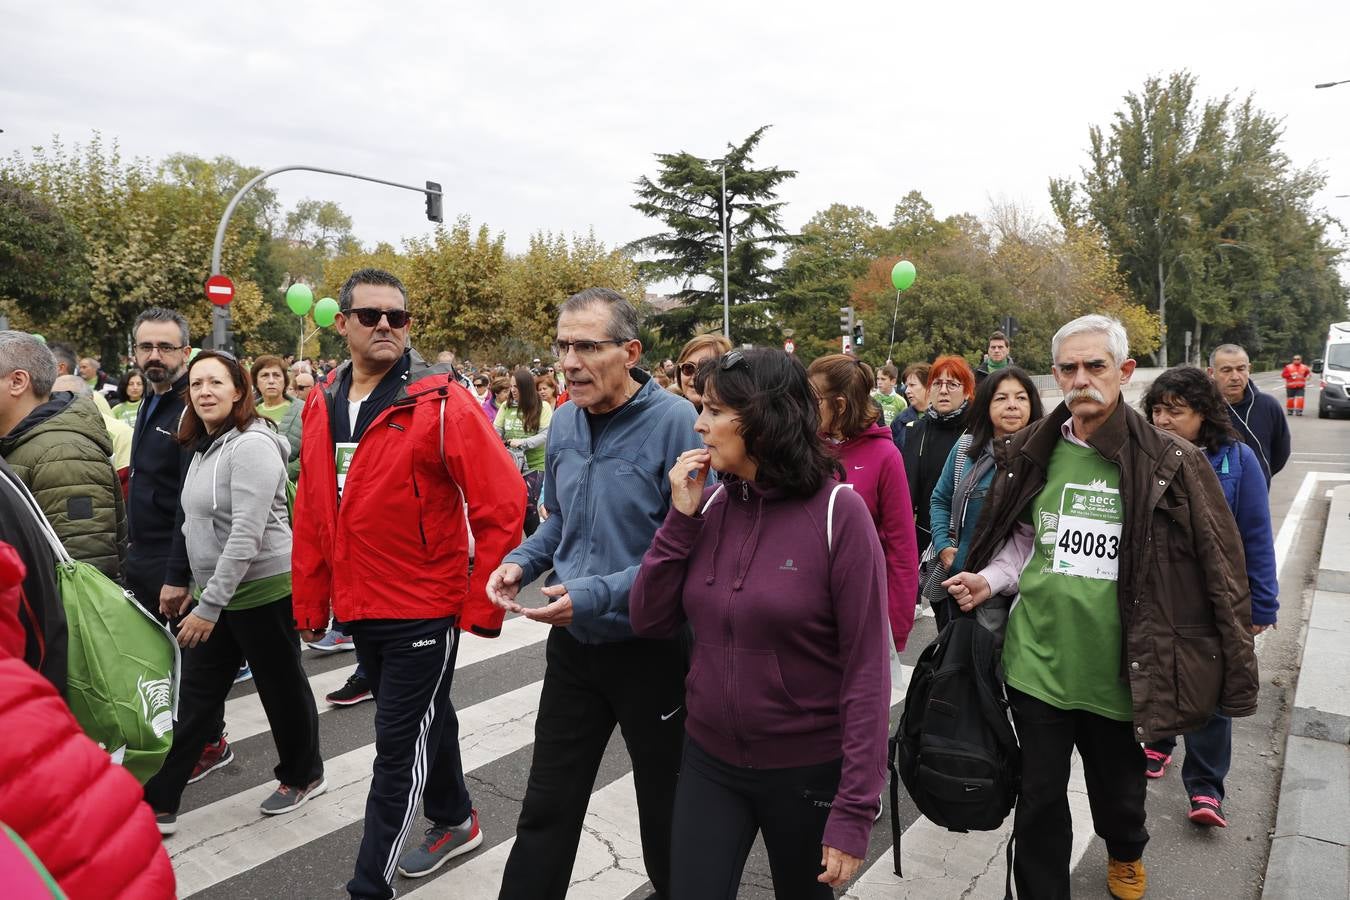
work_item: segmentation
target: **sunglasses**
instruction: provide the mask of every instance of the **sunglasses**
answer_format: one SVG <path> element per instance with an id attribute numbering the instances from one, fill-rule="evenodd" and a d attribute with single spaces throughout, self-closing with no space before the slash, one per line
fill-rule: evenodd
<path id="1" fill-rule="evenodd" d="M 740 350 L 732 350 L 722 356 L 719 362 L 719 369 L 722 371 L 730 371 L 739 365 L 743 365 L 748 368 L 748 363 Z"/>
<path id="2" fill-rule="evenodd" d="M 362 326 L 369 328 L 377 327 L 382 317 L 387 318 L 390 327 L 394 329 L 401 329 L 409 323 L 411 316 L 407 310 L 399 309 L 388 309 L 366 308 L 351 308 L 347 315 L 354 315 Z"/>

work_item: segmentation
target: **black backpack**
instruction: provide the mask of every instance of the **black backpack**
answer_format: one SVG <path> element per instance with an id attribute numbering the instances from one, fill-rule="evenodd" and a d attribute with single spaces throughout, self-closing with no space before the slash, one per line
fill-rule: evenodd
<path id="1" fill-rule="evenodd" d="M 912 675 L 898 727 L 889 744 L 890 792 L 895 872 L 901 874 L 898 782 L 902 782 L 920 812 L 936 825 L 955 832 L 996 830 L 1014 806 L 1020 785 L 1020 752 L 998 671 L 998 656 L 994 635 L 979 624 L 973 614 L 956 614 L 922 653 Z"/>

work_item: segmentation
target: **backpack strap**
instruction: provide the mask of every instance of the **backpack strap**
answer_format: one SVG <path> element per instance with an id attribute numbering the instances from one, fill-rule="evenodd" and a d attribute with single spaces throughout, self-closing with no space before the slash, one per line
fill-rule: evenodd
<path id="1" fill-rule="evenodd" d="M 839 483 L 833 487 L 830 497 L 827 512 L 827 550 L 832 551 L 833 533 L 833 520 L 835 503 L 838 493 L 842 489 L 852 489 L 852 485 L 845 483 Z"/>
<path id="2" fill-rule="evenodd" d="M 73 561 L 45 514 L 25 483 L 16 476 L 13 480 L 0 474 L 0 481 L 6 484 L 19 495 L 21 500 L 41 530 L 58 564 L 69 564 Z"/>

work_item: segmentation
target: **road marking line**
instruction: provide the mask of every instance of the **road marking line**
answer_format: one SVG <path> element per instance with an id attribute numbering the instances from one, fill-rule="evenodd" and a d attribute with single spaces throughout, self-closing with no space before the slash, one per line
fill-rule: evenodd
<path id="1" fill-rule="evenodd" d="M 287 816 L 262 816 L 257 807 L 273 791 L 275 782 L 268 781 L 179 816 L 179 831 L 168 843 L 180 897 L 185 897 L 249 870 L 269 860 L 363 819 L 376 747 L 372 743 L 324 762 L 329 791 Z M 536 682 L 458 711 L 463 769 L 469 773 L 530 744 L 534 737 L 534 722 L 543 681 Z"/>
<path id="2" fill-rule="evenodd" d="M 457 672 L 474 665 L 543 641 L 547 636 L 549 628 L 521 616 L 504 621 L 501 635 L 494 639 L 465 636 L 462 640 L 456 664 Z M 267 732 L 270 728 L 258 694 L 254 692 L 227 700 L 225 706 L 226 731 L 230 740 L 239 741 Z M 326 702 L 325 696 L 343 686 L 356 669 L 354 664 L 317 673 L 308 679 L 320 715 L 336 708 Z M 311 651 L 305 658 L 312 659 L 321 654 Z"/>
<path id="3" fill-rule="evenodd" d="M 1309 501 L 1315 489 L 1316 482 L 1320 480 L 1335 481 L 1343 481 L 1350 480 L 1350 474 L 1318 471 L 1311 471 L 1306 473 L 1298 491 L 1285 516 L 1275 540 L 1277 579 L 1282 571 L 1286 559 L 1293 546 Z"/>

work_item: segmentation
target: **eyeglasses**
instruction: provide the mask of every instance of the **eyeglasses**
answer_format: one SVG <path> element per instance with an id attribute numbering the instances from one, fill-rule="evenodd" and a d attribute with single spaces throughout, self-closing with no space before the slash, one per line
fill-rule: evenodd
<path id="1" fill-rule="evenodd" d="M 929 385 L 930 389 L 935 390 L 941 393 L 958 391 L 963 389 L 963 385 L 960 382 L 951 380 L 936 380 Z"/>
<path id="2" fill-rule="evenodd" d="M 585 357 L 595 355 L 601 346 L 607 344 L 621 345 L 628 342 L 624 340 L 606 339 L 598 340 L 556 341 L 553 345 L 553 351 L 559 359 L 566 357 L 569 352 L 575 352 L 578 356 Z"/>
<path id="3" fill-rule="evenodd" d="M 166 355 L 172 352 L 180 351 L 184 349 L 185 345 L 175 345 L 165 342 L 155 343 L 143 342 L 135 345 L 135 349 L 139 353 L 146 355 L 157 351 L 161 355 Z"/>
<path id="4" fill-rule="evenodd" d="M 369 328 L 377 327 L 382 317 L 387 318 L 390 327 L 394 329 L 401 329 L 409 323 L 411 316 L 407 310 L 399 309 L 354 308 L 348 311 L 348 315 L 355 315 L 362 326 Z"/>

